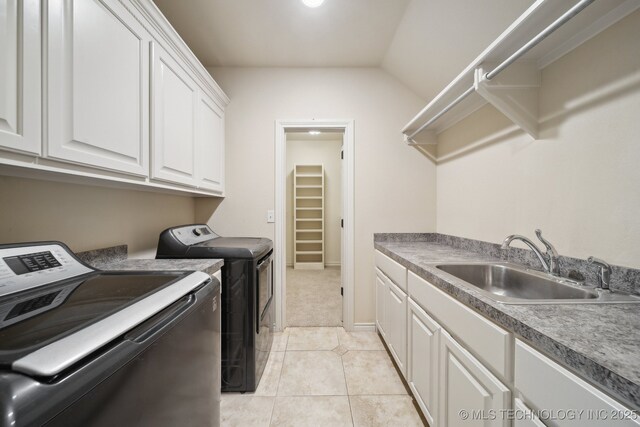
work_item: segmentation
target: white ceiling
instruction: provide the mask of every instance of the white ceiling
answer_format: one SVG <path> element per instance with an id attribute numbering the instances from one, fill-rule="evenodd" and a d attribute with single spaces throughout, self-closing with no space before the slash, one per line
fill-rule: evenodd
<path id="1" fill-rule="evenodd" d="M 433 97 L 535 0 L 326 0 L 322 6 L 311 10 L 298 0 L 154 0 L 158 6 L 206 67 L 381 67 L 425 99 Z"/>
<path id="2" fill-rule="evenodd" d="M 377 66 L 381 63 L 409 0 L 326 0 L 322 6 L 313 9 L 304 6 L 300 0 L 153 0 L 205 66 L 274 67 L 320 67 Z"/>

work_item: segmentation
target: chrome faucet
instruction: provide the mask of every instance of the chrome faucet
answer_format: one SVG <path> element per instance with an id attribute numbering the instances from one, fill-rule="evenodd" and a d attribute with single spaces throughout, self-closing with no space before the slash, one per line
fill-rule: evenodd
<path id="1" fill-rule="evenodd" d="M 606 262 L 598 258 L 591 256 L 587 259 L 588 265 L 595 265 L 599 267 L 599 284 L 601 288 L 606 290 L 610 289 L 610 279 L 612 270 L 610 265 Z"/>
<path id="2" fill-rule="evenodd" d="M 535 230 L 536 235 L 546 248 L 546 254 L 549 259 L 548 263 L 540 249 L 531 240 L 524 236 L 520 235 L 511 235 L 504 239 L 500 249 L 504 250 L 507 249 L 513 240 L 519 240 L 521 241 L 531 248 L 538 258 L 546 272 L 555 276 L 559 276 L 558 253 L 551 243 L 549 241 L 542 237 L 542 233 L 540 229 Z"/>

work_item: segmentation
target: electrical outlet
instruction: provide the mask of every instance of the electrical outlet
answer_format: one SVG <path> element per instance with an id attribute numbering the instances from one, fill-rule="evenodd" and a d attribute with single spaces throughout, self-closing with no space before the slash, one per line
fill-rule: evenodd
<path id="1" fill-rule="evenodd" d="M 275 214 L 274 210 L 268 210 L 267 213 L 267 223 L 274 223 L 275 221 Z"/>

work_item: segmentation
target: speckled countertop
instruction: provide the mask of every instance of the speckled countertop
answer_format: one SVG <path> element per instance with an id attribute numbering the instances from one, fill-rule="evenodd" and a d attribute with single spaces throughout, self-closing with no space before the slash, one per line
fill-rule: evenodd
<path id="1" fill-rule="evenodd" d="M 120 245 L 111 247 L 82 252 L 76 254 L 81 260 L 98 269 L 105 270 L 134 270 L 157 271 L 201 271 L 212 275 L 222 268 L 224 263 L 222 259 L 127 259 L 127 245 Z"/>
<path id="2" fill-rule="evenodd" d="M 158 260 L 154 259 L 127 259 L 127 260 L 104 262 L 105 263 L 97 262 L 92 265 L 102 270 L 135 270 L 158 271 L 202 271 L 212 276 L 216 272 L 221 269 L 223 263 L 223 259 L 162 259 Z"/>
<path id="3" fill-rule="evenodd" d="M 387 255 L 421 277 L 530 343 L 534 347 L 580 374 L 605 390 L 640 409 L 640 304 L 559 304 L 537 305 L 509 305 L 496 302 L 488 298 L 466 283 L 435 268 L 436 263 L 451 262 L 502 261 L 497 257 L 435 241 L 434 235 L 422 235 L 427 237 L 422 239 L 409 236 L 393 238 L 389 235 L 376 235 L 375 248 Z"/>

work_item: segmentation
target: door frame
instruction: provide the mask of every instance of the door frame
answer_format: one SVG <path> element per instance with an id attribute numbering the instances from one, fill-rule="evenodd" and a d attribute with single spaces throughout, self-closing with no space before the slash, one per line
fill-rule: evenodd
<path id="1" fill-rule="evenodd" d="M 274 254 L 276 318 L 275 327 L 277 331 L 282 331 L 286 326 L 286 188 L 286 131 L 300 131 L 311 128 L 323 130 L 333 130 L 343 132 L 345 174 L 342 178 L 342 192 L 344 224 L 343 229 L 343 247 L 341 272 L 343 292 L 343 326 L 345 330 L 352 331 L 354 327 L 354 264 L 355 258 L 354 243 L 355 239 L 354 220 L 354 162 L 355 153 L 354 120 L 307 119 L 309 120 L 275 120 L 275 225 Z"/>

